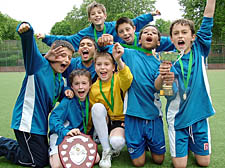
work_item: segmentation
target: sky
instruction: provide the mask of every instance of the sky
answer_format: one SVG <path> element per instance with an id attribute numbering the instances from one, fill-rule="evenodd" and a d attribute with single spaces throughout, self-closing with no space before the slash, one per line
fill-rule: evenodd
<path id="1" fill-rule="evenodd" d="M 17 20 L 26 21 L 30 23 L 34 29 L 35 33 L 42 33 L 49 34 L 52 26 L 57 22 L 61 21 L 66 17 L 67 13 L 73 9 L 73 6 L 79 7 L 82 3 L 82 0 L 63 0 L 65 1 L 59 0 L 5 0 L 1 1 L 0 8 L 0 12 L 9 16 Z M 154 17 L 156 19 L 173 20 L 181 18 L 182 12 L 180 11 L 180 7 L 177 0 L 157 0 L 155 7 L 161 12 L 161 16 Z"/>

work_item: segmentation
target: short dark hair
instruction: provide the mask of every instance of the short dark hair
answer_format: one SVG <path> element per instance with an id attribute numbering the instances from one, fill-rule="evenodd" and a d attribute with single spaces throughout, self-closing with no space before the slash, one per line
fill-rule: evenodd
<path id="1" fill-rule="evenodd" d="M 126 17 L 123 17 L 119 18 L 116 22 L 116 26 L 115 26 L 117 34 L 118 34 L 118 29 L 119 25 L 123 24 L 124 23 L 130 24 L 134 29 L 135 26 L 133 22 L 130 18 Z"/>
<path id="2" fill-rule="evenodd" d="M 97 49 L 97 45 L 94 39 L 93 39 L 89 36 L 85 36 L 81 38 L 83 39 L 80 40 L 79 47 L 80 45 L 80 44 L 84 39 L 88 39 L 92 41 L 96 49 Z"/>
<path id="3" fill-rule="evenodd" d="M 173 21 L 170 27 L 170 35 L 172 38 L 172 33 L 174 25 L 179 24 L 183 25 L 181 26 L 187 26 L 185 25 L 189 26 L 193 36 L 194 33 L 195 35 L 195 29 L 194 22 L 190 20 L 186 19 L 180 19 Z"/>
<path id="4" fill-rule="evenodd" d="M 90 72 L 85 69 L 77 69 L 75 70 L 74 70 L 70 73 L 69 78 L 69 82 L 71 87 L 74 79 L 74 77 L 79 76 L 84 76 L 88 77 L 90 86 L 92 83 L 91 75 Z"/>
<path id="5" fill-rule="evenodd" d="M 51 45 L 54 45 L 53 49 L 54 49 L 60 46 L 65 47 L 66 47 L 72 51 L 74 54 L 75 51 L 73 46 L 70 42 L 63 40 L 58 40 L 54 41 L 55 42 Z"/>
<path id="6" fill-rule="evenodd" d="M 111 56 L 113 55 L 105 51 L 100 51 L 102 52 L 98 51 L 96 53 L 95 51 L 94 58 L 94 62 L 96 63 L 97 58 L 102 57 L 109 57 L 112 61 L 111 60 L 112 64 L 116 65 L 115 64 L 115 61 L 113 56 Z"/>
<path id="7" fill-rule="evenodd" d="M 156 28 L 158 33 L 158 38 L 160 42 L 161 36 L 161 34 L 159 30 L 156 26 L 149 24 L 145 25 L 141 30 L 139 36 L 139 40 L 140 40 L 144 29 L 147 27 L 152 27 Z"/>

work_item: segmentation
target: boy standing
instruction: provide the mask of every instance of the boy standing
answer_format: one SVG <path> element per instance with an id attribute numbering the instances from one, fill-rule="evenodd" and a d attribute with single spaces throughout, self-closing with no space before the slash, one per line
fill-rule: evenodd
<path id="1" fill-rule="evenodd" d="M 180 19 L 173 22 L 170 28 L 170 33 L 171 39 L 178 51 L 184 51 L 184 56 L 173 66 L 175 77 L 176 88 L 174 88 L 175 93 L 174 96 L 167 97 L 167 104 L 166 108 L 167 114 L 168 130 L 170 149 L 174 167 L 186 167 L 188 158 L 188 150 L 191 150 L 194 154 L 198 164 L 201 166 L 208 166 L 210 162 L 211 144 L 210 132 L 208 118 L 216 113 L 213 108 L 209 91 L 209 85 L 206 73 L 205 65 L 204 61 L 209 54 L 212 36 L 213 18 L 216 0 L 207 0 L 207 2 L 204 13 L 202 24 L 199 30 L 195 36 L 194 24 L 192 21 L 184 19 Z M 160 76 L 155 86 L 160 90 L 162 78 Z M 162 66 L 160 72 L 161 73 L 165 67 Z M 163 72 L 161 76 L 164 76 Z"/>
<path id="2" fill-rule="evenodd" d="M 131 49 L 123 48 L 120 44 L 116 43 L 113 49 L 113 51 L 119 55 L 123 55 L 122 58 L 126 64 L 130 69 L 133 76 L 133 81 L 128 91 L 128 99 L 124 103 L 127 101 L 125 112 L 125 135 L 128 151 L 132 160 L 133 165 L 139 167 L 144 166 L 145 162 L 145 150 L 148 149 L 151 151 L 152 158 L 154 162 L 161 165 L 164 159 L 165 147 L 165 143 L 163 126 L 161 106 L 156 88 L 154 86 L 154 82 L 158 75 L 159 62 L 155 55 L 152 55 L 152 50 L 156 48 L 160 43 L 160 34 L 156 27 L 152 25 L 146 25 L 140 32 L 139 42 L 141 46 L 142 51 Z"/>
<path id="3" fill-rule="evenodd" d="M 92 86 L 90 93 L 90 101 L 93 125 L 98 136 L 103 149 L 102 156 L 99 166 L 102 168 L 111 168 L 111 157 L 113 153 L 119 156 L 119 153 L 125 145 L 124 128 L 123 100 L 123 93 L 127 91 L 130 86 L 132 82 L 133 77 L 128 67 L 123 62 L 120 55 L 112 55 L 106 52 L 97 52 L 94 58 L 95 62 L 95 69 L 97 74 L 99 78 L 97 80 Z M 115 69 L 115 61 L 116 61 L 118 69 L 118 73 L 114 73 Z"/>
<path id="4" fill-rule="evenodd" d="M 115 21 L 111 22 L 105 22 L 105 21 L 107 17 L 106 9 L 104 5 L 96 2 L 94 1 L 87 7 L 88 19 L 91 23 L 92 24 L 88 27 L 80 31 L 76 34 L 69 36 L 64 36 L 46 35 L 40 34 L 39 33 L 38 38 L 44 39 L 42 41 L 48 45 L 50 46 L 55 40 L 66 40 L 70 42 L 74 47 L 77 52 L 78 48 L 81 38 L 85 36 L 88 36 L 92 38 L 97 42 L 97 39 L 103 35 L 101 34 L 110 34 L 114 37 L 114 41 L 119 42 L 120 40 L 115 30 Z M 153 21 L 153 16 L 158 15 L 154 13 L 152 14 L 144 14 L 133 19 L 134 24 L 136 27 L 137 31 L 138 31 L 145 25 L 152 21 Z"/>
<path id="5" fill-rule="evenodd" d="M 62 60 L 59 62 L 48 62 L 41 54 L 38 50 L 36 44 L 33 34 L 33 28 L 27 23 L 18 24 L 17 30 L 20 36 L 21 36 L 24 62 L 26 73 L 21 90 L 14 108 L 11 127 L 13 128 L 17 141 L 10 139 L 4 137 L 0 138 L 0 156 L 4 156 L 16 164 L 19 164 L 24 166 L 41 167 L 48 165 L 48 142 L 47 138 L 48 126 L 48 115 L 54 107 L 56 103 L 63 96 L 63 81 L 61 73 L 63 73 L 69 65 L 74 51 L 73 45 L 65 41 L 57 41 L 54 43 L 55 47 L 62 46 L 62 51 L 58 58 Z"/>

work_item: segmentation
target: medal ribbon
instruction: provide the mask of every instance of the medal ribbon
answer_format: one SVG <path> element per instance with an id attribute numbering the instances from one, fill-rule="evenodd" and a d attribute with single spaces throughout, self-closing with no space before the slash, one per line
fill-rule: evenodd
<path id="1" fill-rule="evenodd" d="M 183 78 L 185 89 L 187 89 L 190 77 L 192 68 L 192 61 L 193 59 L 192 54 L 192 50 L 191 50 L 189 59 L 188 68 L 187 80 L 185 80 L 184 73 L 183 63 L 181 59 L 179 59 L 180 67 L 181 65 L 181 70 Z"/>
<path id="2" fill-rule="evenodd" d="M 94 28 L 94 34 L 95 40 L 97 43 L 98 39 L 97 34 L 95 27 Z M 107 33 L 106 32 L 106 26 L 104 24 L 103 34 Z"/>
<path id="3" fill-rule="evenodd" d="M 56 83 L 55 78 L 55 74 L 53 70 L 52 69 L 53 73 L 54 85 L 53 86 L 54 92 L 53 103 L 53 107 L 54 107 L 60 96 L 61 90 L 61 86 L 60 86 L 62 74 L 59 73 L 58 75 L 59 87 L 58 97 L 56 99 L 55 96 L 56 98 L 55 90 L 56 86 L 55 88 L 55 81 Z"/>
<path id="4" fill-rule="evenodd" d="M 80 107 L 82 112 L 83 125 L 84 129 L 84 133 L 87 134 L 87 129 L 88 121 L 89 107 L 89 102 L 87 97 L 86 96 L 85 104 L 86 118 L 85 120 L 84 111 L 82 107 L 82 105 L 80 99 L 79 100 Z"/>
<path id="5" fill-rule="evenodd" d="M 139 46 L 135 46 L 124 44 L 122 44 L 120 45 L 126 48 L 133 49 L 146 53 L 147 53 L 152 55 L 152 51 L 142 48 L 138 47 Z"/>
<path id="6" fill-rule="evenodd" d="M 114 73 L 111 80 L 111 105 L 110 103 L 106 97 L 103 91 L 102 90 L 102 82 L 103 81 L 99 80 L 100 90 L 100 92 L 102 95 L 104 99 L 110 108 L 113 113 L 114 105 L 114 98 L 113 94 L 114 80 Z"/>
<path id="7" fill-rule="evenodd" d="M 137 46 L 137 37 L 135 33 L 134 36 L 134 46 Z"/>

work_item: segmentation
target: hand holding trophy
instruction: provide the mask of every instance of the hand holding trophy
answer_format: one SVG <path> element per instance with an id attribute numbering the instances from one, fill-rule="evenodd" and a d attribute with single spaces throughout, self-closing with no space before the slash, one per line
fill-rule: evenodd
<path id="1" fill-rule="evenodd" d="M 159 56 L 159 57 L 162 62 L 160 65 L 160 73 L 162 77 L 163 81 L 162 89 L 160 91 L 160 95 L 163 96 L 172 96 L 173 94 L 172 84 L 174 79 L 174 73 L 172 72 L 170 72 L 171 66 L 173 66 L 183 55 L 183 51 L 179 53 L 177 52 L 161 52 Z"/>

